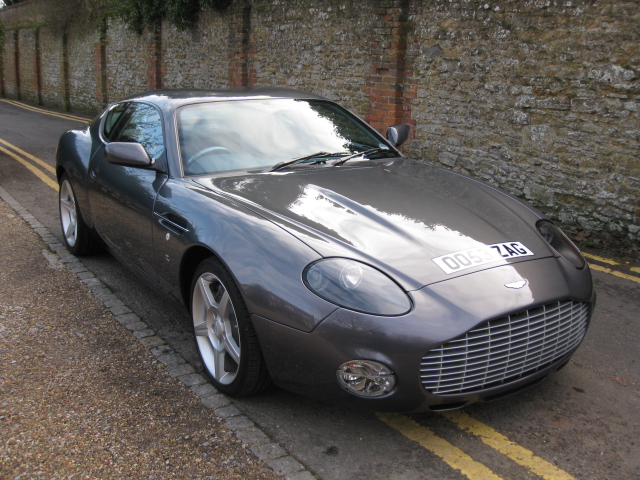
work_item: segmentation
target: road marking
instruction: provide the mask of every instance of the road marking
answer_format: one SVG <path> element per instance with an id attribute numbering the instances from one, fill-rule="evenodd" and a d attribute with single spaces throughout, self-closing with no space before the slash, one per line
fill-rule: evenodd
<path id="1" fill-rule="evenodd" d="M 400 414 L 377 413 L 378 418 L 410 439 L 416 442 L 442 459 L 452 468 L 461 472 L 470 480 L 503 480 L 487 467 L 476 461 L 457 447 L 445 440 L 437 436 L 429 429 L 422 426 L 408 417 Z"/>
<path id="2" fill-rule="evenodd" d="M 620 265 L 619 263 L 612 260 L 595 255 L 582 252 L 582 255 L 590 259 L 603 263 L 615 266 L 616 265 Z"/>
<path id="3" fill-rule="evenodd" d="M 465 413 L 458 411 L 451 411 L 449 412 L 442 412 L 442 415 L 458 426 L 462 430 L 479 437 L 486 445 L 503 454 L 515 462 L 532 472 L 547 480 L 575 480 L 575 478 L 552 464 L 535 455 L 529 450 L 522 447 L 511 441 L 505 436 L 484 424 L 472 418 Z"/>
<path id="4" fill-rule="evenodd" d="M 82 122 L 83 123 L 88 123 L 90 119 L 74 115 L 54 112 L 33 106 L 22 103 L 14 100 L 4 99 L 0 99 L 0 101 L 22 108 L 28 110 L 69 120 Z"/>
<path id="5" fill-rule="evenodd" d="M 44 172 L 15 153 L 3 147 L 0 147 L 0 151 L 6 154 L 20 163 L 37 176 L 41 180 L 46 184 L 57 192 L 58 190 L 58 184 L 53 180 Z"/>
<path id="6" fill-rule="evenodd" d="M 594 264 L 589 264 L 591 269 L 602 272 L 610 274 L 633 282 L 640 283 L 640 277 L 637 277 L 627 274 Z"/>
<path id="7" fill-rule="evenodd" d="M 53 174 L 55 174 L 55 168 L 47 163 L 15 146 L 4 140 L 0 138 L 0 142 L 13 150 L 18 153 L 28 158 L 34 162 L 47 170 Z"/>

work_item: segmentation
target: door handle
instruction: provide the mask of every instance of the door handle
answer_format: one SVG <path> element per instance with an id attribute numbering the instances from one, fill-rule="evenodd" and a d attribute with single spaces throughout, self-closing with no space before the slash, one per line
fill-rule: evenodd
<path id="1" fill-rule="evenodd" d="M 165 228 L 175 234 L 178 235 L 189 232 L 189 229 L 185 226 L 187 222 L 183 219 L 172 214 L 164 214 L 164 215 L 154 212 L 154 216 L 158 218 L 159 223 Z"/>

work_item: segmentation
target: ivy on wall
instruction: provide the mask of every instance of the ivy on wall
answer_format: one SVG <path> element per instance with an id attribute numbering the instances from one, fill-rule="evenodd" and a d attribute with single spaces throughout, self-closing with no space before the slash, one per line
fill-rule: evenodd
<path id="1" fill-rule="evenodd" d="M 112 0 L 111 2 L 115 8 L 115 14 L 123 19 L 128 26 L 139 33 L 145 28 L 152 28 L 155 23 L 165 17 L 181 31 L 192 26 L 197 22 L 200 11 L 206 8 L 221 10 L 228 8 L 234 0 Z"/>

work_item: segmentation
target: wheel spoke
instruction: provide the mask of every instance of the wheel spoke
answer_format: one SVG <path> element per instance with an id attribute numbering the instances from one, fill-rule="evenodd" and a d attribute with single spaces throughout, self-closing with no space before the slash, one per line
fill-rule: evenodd
<path id="1" fill-rule="evenodd" d="M 222 319 L 227 323 L 231 313 L 233 312 L 233 306 L 231 302 L 227 291 L 225 290 L 219 303 L 217 306 L 217 312 Z"/>
<path id="2" fill-rule="evenodd" d="M 225 360 L 225 350 L 215 350 L 215 367 L 214 378 L 222 383 L 224 378 L 227 374 L 224 368 Z"/>
<path id="3" fill-rule="evenodd" d="M 71 220 L 67 226 L 67 227 L 65 231 L 65 235 L 67 239 L 70 239 L 75 237 L 75 224 L 76 223 Z"/>
<path id="4" fill-rule="evenodd" d="M 224 339 L 224 346 L 226 351 L 237 365 L 241 364 L 240 363 L 240 348 L 237 344 L 231 333 L 232 332 L 225 332 Z"/>
<path id="5" fill-rule="evenodd" d="M 72 200 L 67 197 L 67 198 L 60 198 L 61 206 L 65 211 L 71 215 L 75 210 L 75 204 Z"/>
<path id="6" fill-rule="evenodd" d="M 201 321 L 203 322 L 194 325 L 194 329 L 196 336 L 203 337 L 208 337 L 208 327 L 206 321 Z"/>
<path id="7" fill-rule="evenodd" d="M 205 279 L 204 276 L 201 276 L 198 281 L 198 286 L 202 295 L 202 297 L 206 305 L 205 306 L 208 313 L 212 309 L 217 312 L 218 310 L 218 303 L 216 302 L 212 292 L 210 288 L 211 282 Z"/>

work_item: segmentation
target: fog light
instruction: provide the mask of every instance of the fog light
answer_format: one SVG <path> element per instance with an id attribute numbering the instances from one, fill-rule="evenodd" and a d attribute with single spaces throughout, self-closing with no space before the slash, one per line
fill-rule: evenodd
<path id="1" fill-rule="evenodd" d="M 386 366 L 377 362 L 365 360 L 354 360 L 341 365 L 337 372 L 338 383 L 349 392 L 355 395 L 363 397 L 374 397 L 386 395 L 393 389 L 396 384 L 396 375 Z"/>

